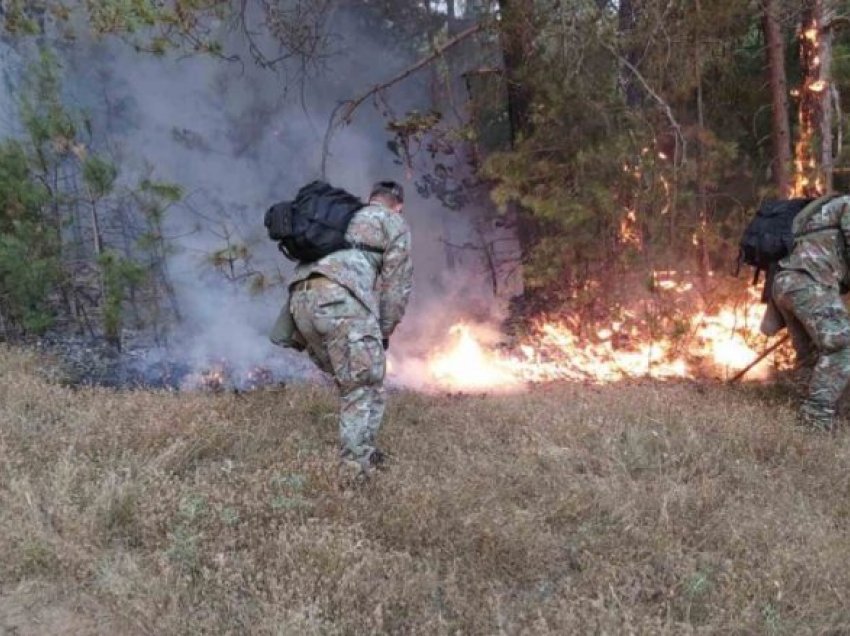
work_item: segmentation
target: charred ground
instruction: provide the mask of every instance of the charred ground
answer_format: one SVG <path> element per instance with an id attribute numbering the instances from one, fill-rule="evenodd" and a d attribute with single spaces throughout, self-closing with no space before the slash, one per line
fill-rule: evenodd
<path id="1" fill-rule="evenodd" d="M 792 401 L 785 389 L 711 385 L 639 383 L 595 387 L 558 383 L 515 396 L 393 396 L 382 442 L 393 453 L 390 470 L 362 488 L 342 488 L 335 473 L 335 405 L 330 391 L 308 386 L 263 390 L 243 395 L 73 389 L 43 379 L 41 360 L 3 348 L 0 361 L 0 632 L 56 634 L 71 625 L 76 633 L 424 633 L 846 633 L 850 628 L 850 551 L 846 527 L 850 509 L 850 439 L 845 431 L 829 438 L 794 431 Z"/>

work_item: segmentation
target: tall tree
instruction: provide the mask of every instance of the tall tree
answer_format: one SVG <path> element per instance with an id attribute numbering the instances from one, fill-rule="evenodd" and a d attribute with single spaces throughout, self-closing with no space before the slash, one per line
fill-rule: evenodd
<path id="1" fill-rule="evenodd" d="M 532 93 L 527 70 L 536 38 L 534 25 L 535 7 L 534 0 L 500 0 L 501 24 L 501 41 L 507 90 L 508 111 L 510 123 L 513 144 L 532 130 L 531 114 Z"/>
<path id="2" fill-rule="evenodd" d="M 777 0 L 763 0 L 762 6 L 763 16 L 763 30 L 765 35 L 768 71 L 772 110 L 772 127 L 771 132 L 774 153 L 771 171 L 776 189 L 781 198 L 787 198 L 791 192 L 790 168 L 791 164 L 791 136 L 789 118 L 788 90 L 785 63 L 785 43 L 779 18 L 779 8 Z"/>
<path id="3" fill-rule="evenodd" d="M 800 58 L 803 80 L 800 90 L 799 131 L 795 151 L 795 195 L 816 196 L 832 189 L 834 163 L 833 152 L 833 122 L 831 66 L 832 62 L 832 23 L 836 14 L 834 0 L 805 0 L 801 14 L 800 37 Z"/>

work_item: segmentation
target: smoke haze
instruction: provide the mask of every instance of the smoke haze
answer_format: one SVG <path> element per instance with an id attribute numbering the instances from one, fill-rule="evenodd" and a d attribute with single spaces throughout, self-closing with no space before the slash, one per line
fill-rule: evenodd
<path id="1" fill-rule="evenodd" d="M 184 325 L 171 337 L 171 345 L 197 369 L 223 358 L 239 373 L 261 363 L 282 375 L 311 376 L 307 358 L 272 346 L 267 337 L 285 296 L 282 282 L 292 268 L 266 236 L 261 217 L 270 204 L 292 196 L 301 185 L 321 176 L 322 139 L 329 117 L 338 103 L 393 75 L 412 61 L 395 50 L 384 49 L 339 11 L 330 27 L 338 36 L 326 71 L 301 85 L 286 81 L 285 76 L 250 64 L 230 63 L 209 57 L 141 54 L 120 40 L 93 41 L 82 38 L 60 47 L 67 102 L 91 115 L 96 147 L 108 149 L 128 184 L 149 173 L 153 179 L 174 182 L 184 187 L 185 200 L 169 212 L 166 228 L 178 248 L 168 264 Z M 413 301 L 391 349 L 395 369 L 408 369 L 397 377 L 407 385 L 422 386 L 421 367 L 405 359 L 420 355 L 461 316 L 489 322 L 499 316 L 480 252 L 455 248 L 449 268 L 446 245 L 474 244 L 474 210 L 450 211 L 433 198 L 423 200 L 385 145 L 389 137 L 381 114 L 367 101 L 358 112 L 352 124 L 336 132 L 327 165 L 329 181 L 364 198 L 376 179 L 394 179 L 406 184 L 406 215 L 412 227 L 416 276 Z M 248 268 L 277 283 L 262 293 L 254 293 L 241 281 L 232 281 L 212 267 L 209 256 L 231 242 L 250 248 Z M 430 107 L 425 72 L 392 89 L 394 111 Z M 16 107 L 7 93 L 0 101 L 2 127 Z M 0 60 L 22 66 L 13 50 L 3 47 Z"/>

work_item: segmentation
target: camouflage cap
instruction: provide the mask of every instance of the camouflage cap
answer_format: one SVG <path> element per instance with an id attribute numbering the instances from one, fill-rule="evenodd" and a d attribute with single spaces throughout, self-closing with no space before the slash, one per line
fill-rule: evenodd
<path id="1" fill-rule="evenodd" d="M 389 195 L 396 199 L 400 203 L 404 203 L 404 192 L 403 188 L 399 183 L 392 181 L 379 181 L 374 184 L 369 198 L 381 195 Z"/>

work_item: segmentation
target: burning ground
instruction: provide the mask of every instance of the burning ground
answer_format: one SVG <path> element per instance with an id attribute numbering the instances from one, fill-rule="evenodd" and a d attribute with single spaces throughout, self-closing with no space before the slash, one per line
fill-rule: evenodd
<path id="1" fill-rule="evenodd" d="M 678 277 L 674 271 L 654 274 L 652 293 L 605 311 L 607 318 L 594 320 L 575 315 L 542 315 L 527 321 L 522 333 L 508 339 L 492 324 L 461 320 L 429 340 L 419 354 L 407 347 L 400 355 L 390 354 L 390 376 L 401 385 L 420 390 L 438 391 L 445 390 L 471 392 L 521 390 L 530 384 L 566 380 L 601 384 L 636 378 L 661 379 L 729 379 L 758 359 L 766 341 L 758 329 L 764 308 L 754 288 L 729 298 L 714 294 L 714 300 L 705 301 L 688 277 Z M 785 363 L 781 357 L 766 359 L 749 372 L 750 379 L 763 379 Z"/>
<path id="2" fill-rule="evenodd" d="M 793 395 L 785 385 L 728 387 L 692 382 L 553 383 L 522 393 L 484 397 L 394 393 L 381 441 L 392 453 L 391 469 L 360 489 L 342 488 L 335 473 L 335 401 L 331 391 L 312 385 L 267 389 L 248 393 L 158 392 L 65 387 L 43 380 L 43 362 L 30 355 L 3 348 L 0 361 L 0 631 L 24 634 L 73 632 L 80 634 L 276 633 L 335 634 L 358 633 L 844 633 L 850 630 L 847 516 L 850 509 L 849 445 L 846 431 L 832 437 L 804 435 L 793 430 Z"/>
<path id="3" fill-rule="evenodd" d="M 757 359 L 770 343 L 758 330 L 764 308 L 756 288 L 743 289 L 735 280 L 710 280 L 711 292 L 700 292 L 693 276 L 685 272 L 653 272 L 650 285 L 617 301 L 606 301 L 604 312 L 596 318 L 576 312 L 546 313 L 510 323 L 499 320 L 491 305 L 481 318 L 455 300 L 436 307 L 415 308 L 392 342 L 388 358 L 388 383 L 395 387 L 431 393 L 450 392 L 475 393 L 523 391 L 533 385 L 559 381 L 574 381 L 601 384 L 634 379 L 674 380 L 678 379 L 729 380 Z M 60 360 L 65 383 L 123 388 L 164 388 L 172 390 L 246 391 L 295 382 L 326 382 L 305 356 L 272 347 L 259 329 L 248 340 L 234 341 L 225 347 L 234 356 L 199 354 L 191 339 L 177 339 L 168 349 L 155 346 L 141 334 L 118 352 L 94 340 L 65 335 L 39 340 L 36 347 Z M 746 380 L 764 380 L 788 364 L 788 350 L 781 350 L 747 371 Z"/>

